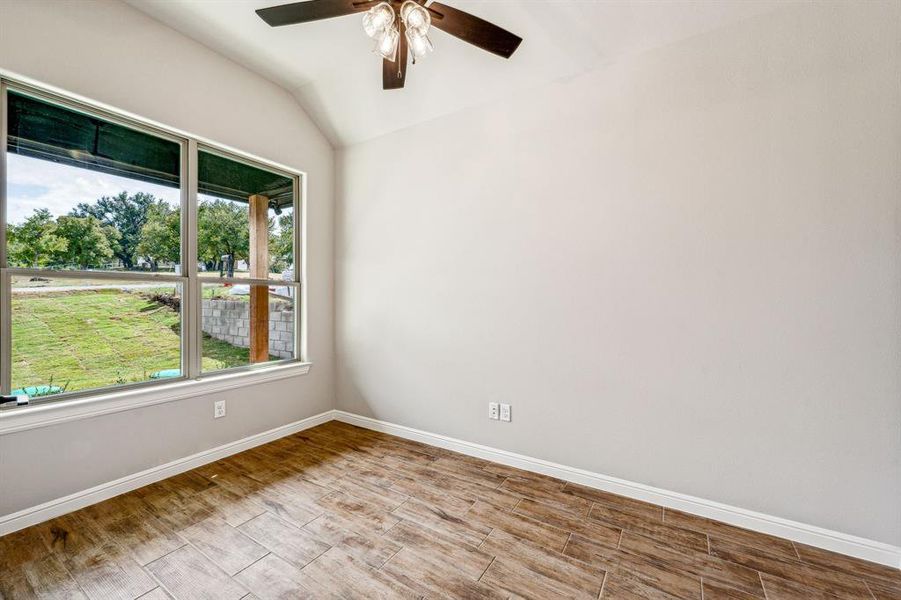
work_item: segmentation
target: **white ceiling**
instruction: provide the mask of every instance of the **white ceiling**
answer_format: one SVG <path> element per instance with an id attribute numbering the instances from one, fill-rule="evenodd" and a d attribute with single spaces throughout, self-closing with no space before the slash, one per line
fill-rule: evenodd
<path id="1" fill-rule="evenodd" d="M 780 2 L 768 0 L 691 0 L 445 0 L 449 4 L 487 19 L 525 39 L 512 58 L 506 61 L 434 29 L 431 35 L 437 50 L 409 69 L 404 90 L 382 91 L 380 58 L 371 52 L 371 42 L 362 31 L 360 15 L 272 29 L 253 13 L 258 8 L 285 3 L 278 0 L 125 0 L 138 9 L 289 90 L 336 146 L 350 145 L 468 107 L 495 100 L 515 100 L 515 93 L 596 68 L 624 55 L 664 45 L 779 7 Z"/>

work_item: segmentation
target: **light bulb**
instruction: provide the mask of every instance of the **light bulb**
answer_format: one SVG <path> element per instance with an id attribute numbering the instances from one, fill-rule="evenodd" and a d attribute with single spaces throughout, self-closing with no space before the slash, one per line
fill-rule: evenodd
<path id="1" fill-rule="evenodd" d="M 401 17 L 408 30 L 415 30 L 421 35 L 426 35 L 430 26 L 430 16 L 428 11 L 418 3 L 412 0 L 407 0 L 401 7 Z"/>
<path id="2" fill-rule="evenodd" d="M 374 38 L 387 29 L 395 21 L 395 14 L 391 5 L 386 2 L 382 2 L 367 11 L 363 18 L 363 27 L 365 32 L 370 38 Z"/>
<path id="3" fill-rule="evenodd" d="M 408 29 L 406 32 L 406 37 L 408 41 L 410 51 L 415 60 L 423 58 L 426 54 L 434 49 L 434 47 L 429 38 L 424 34 L 419 33 L 419 31 L 414 29 Z"/>
<path id="4" fill-rule="evenodd" d="M 376 41 L 375 51 L 379 53 L 382 57 L 391 62 L 395 62 L 399 38 L 399 32 L 394 26 L 385 29 Z"/>

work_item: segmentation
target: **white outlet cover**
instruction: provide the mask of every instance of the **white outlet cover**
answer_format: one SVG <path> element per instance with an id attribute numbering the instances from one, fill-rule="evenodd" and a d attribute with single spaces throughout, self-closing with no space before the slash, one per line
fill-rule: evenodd
<path id="1" fill-rule="evenodd" d="M 497 420 L 499 417 L 499 404 L 496 402 L 489 402 L 489 413 L 488 415 L 489 419 Z"/>
<path id="2" fill-rule="evenodd" d="M 216 401 L 214 404 L 214 418 L 220 418 L 226 416 L 226 405 L 224 400 L 220 401 Z"/>
<path id="3" fill-rule="evenodd" d="M 500 404 L 500 420 L 506 422 L 511 422 L 511 405 L 507 404 Z"/>

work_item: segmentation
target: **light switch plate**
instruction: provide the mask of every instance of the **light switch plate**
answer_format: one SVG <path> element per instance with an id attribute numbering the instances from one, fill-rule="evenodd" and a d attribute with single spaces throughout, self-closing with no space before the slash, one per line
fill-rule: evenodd
<path id="1" fill-rule="evenodd" d="M 500 404 L 500 420 L 506 422 L 511 422 L 511 405 L 507 404 Z"/>

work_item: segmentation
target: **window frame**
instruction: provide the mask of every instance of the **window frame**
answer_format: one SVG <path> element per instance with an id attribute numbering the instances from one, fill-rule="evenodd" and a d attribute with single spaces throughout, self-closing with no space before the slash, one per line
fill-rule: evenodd
<path id="1" fill-rule="evenodd" d="M 12 335 L 12 277 L 37 275 L 61 279 L 72 278 L 106 279 L 180 284 L 182 297 L 180 348 L 181 352 L 180 377 L 128 383 L 62 393 L 30 400 L 30 405 L 63 404 L 70 400 L 106 397 L 156 387 L 172 389 L 190 382 L 284 368 L 299 364 L 308 366 L 306 338 L 306 300 L 305 204 L 307 176 L 304 172 L 102 105 L 98 103 L 7 76 L 0 72 L 0 393 L 9 394 L 12 388 L 13 344 Z M 180 239 L 181 243 L 180 257 L 182 269 L 180 275 L 128 271 L 56 270 L 9 267 L 7 253 L 7 213 L 8 91 L 19 93 L 141 132 L 178 143 L 180 147 L 180 169 L 179 188 L 181 219 Z M 220 278 L 199 277 L 197 256 L 198 158 L 201 150 L 292 179 L 293 185 L 293 226 L 294 271 L 292 280 Z M 206 372 L 202 372 L 202 285 L 218 282 L 288 287 L 294 288 L 294 357 Z"/>

